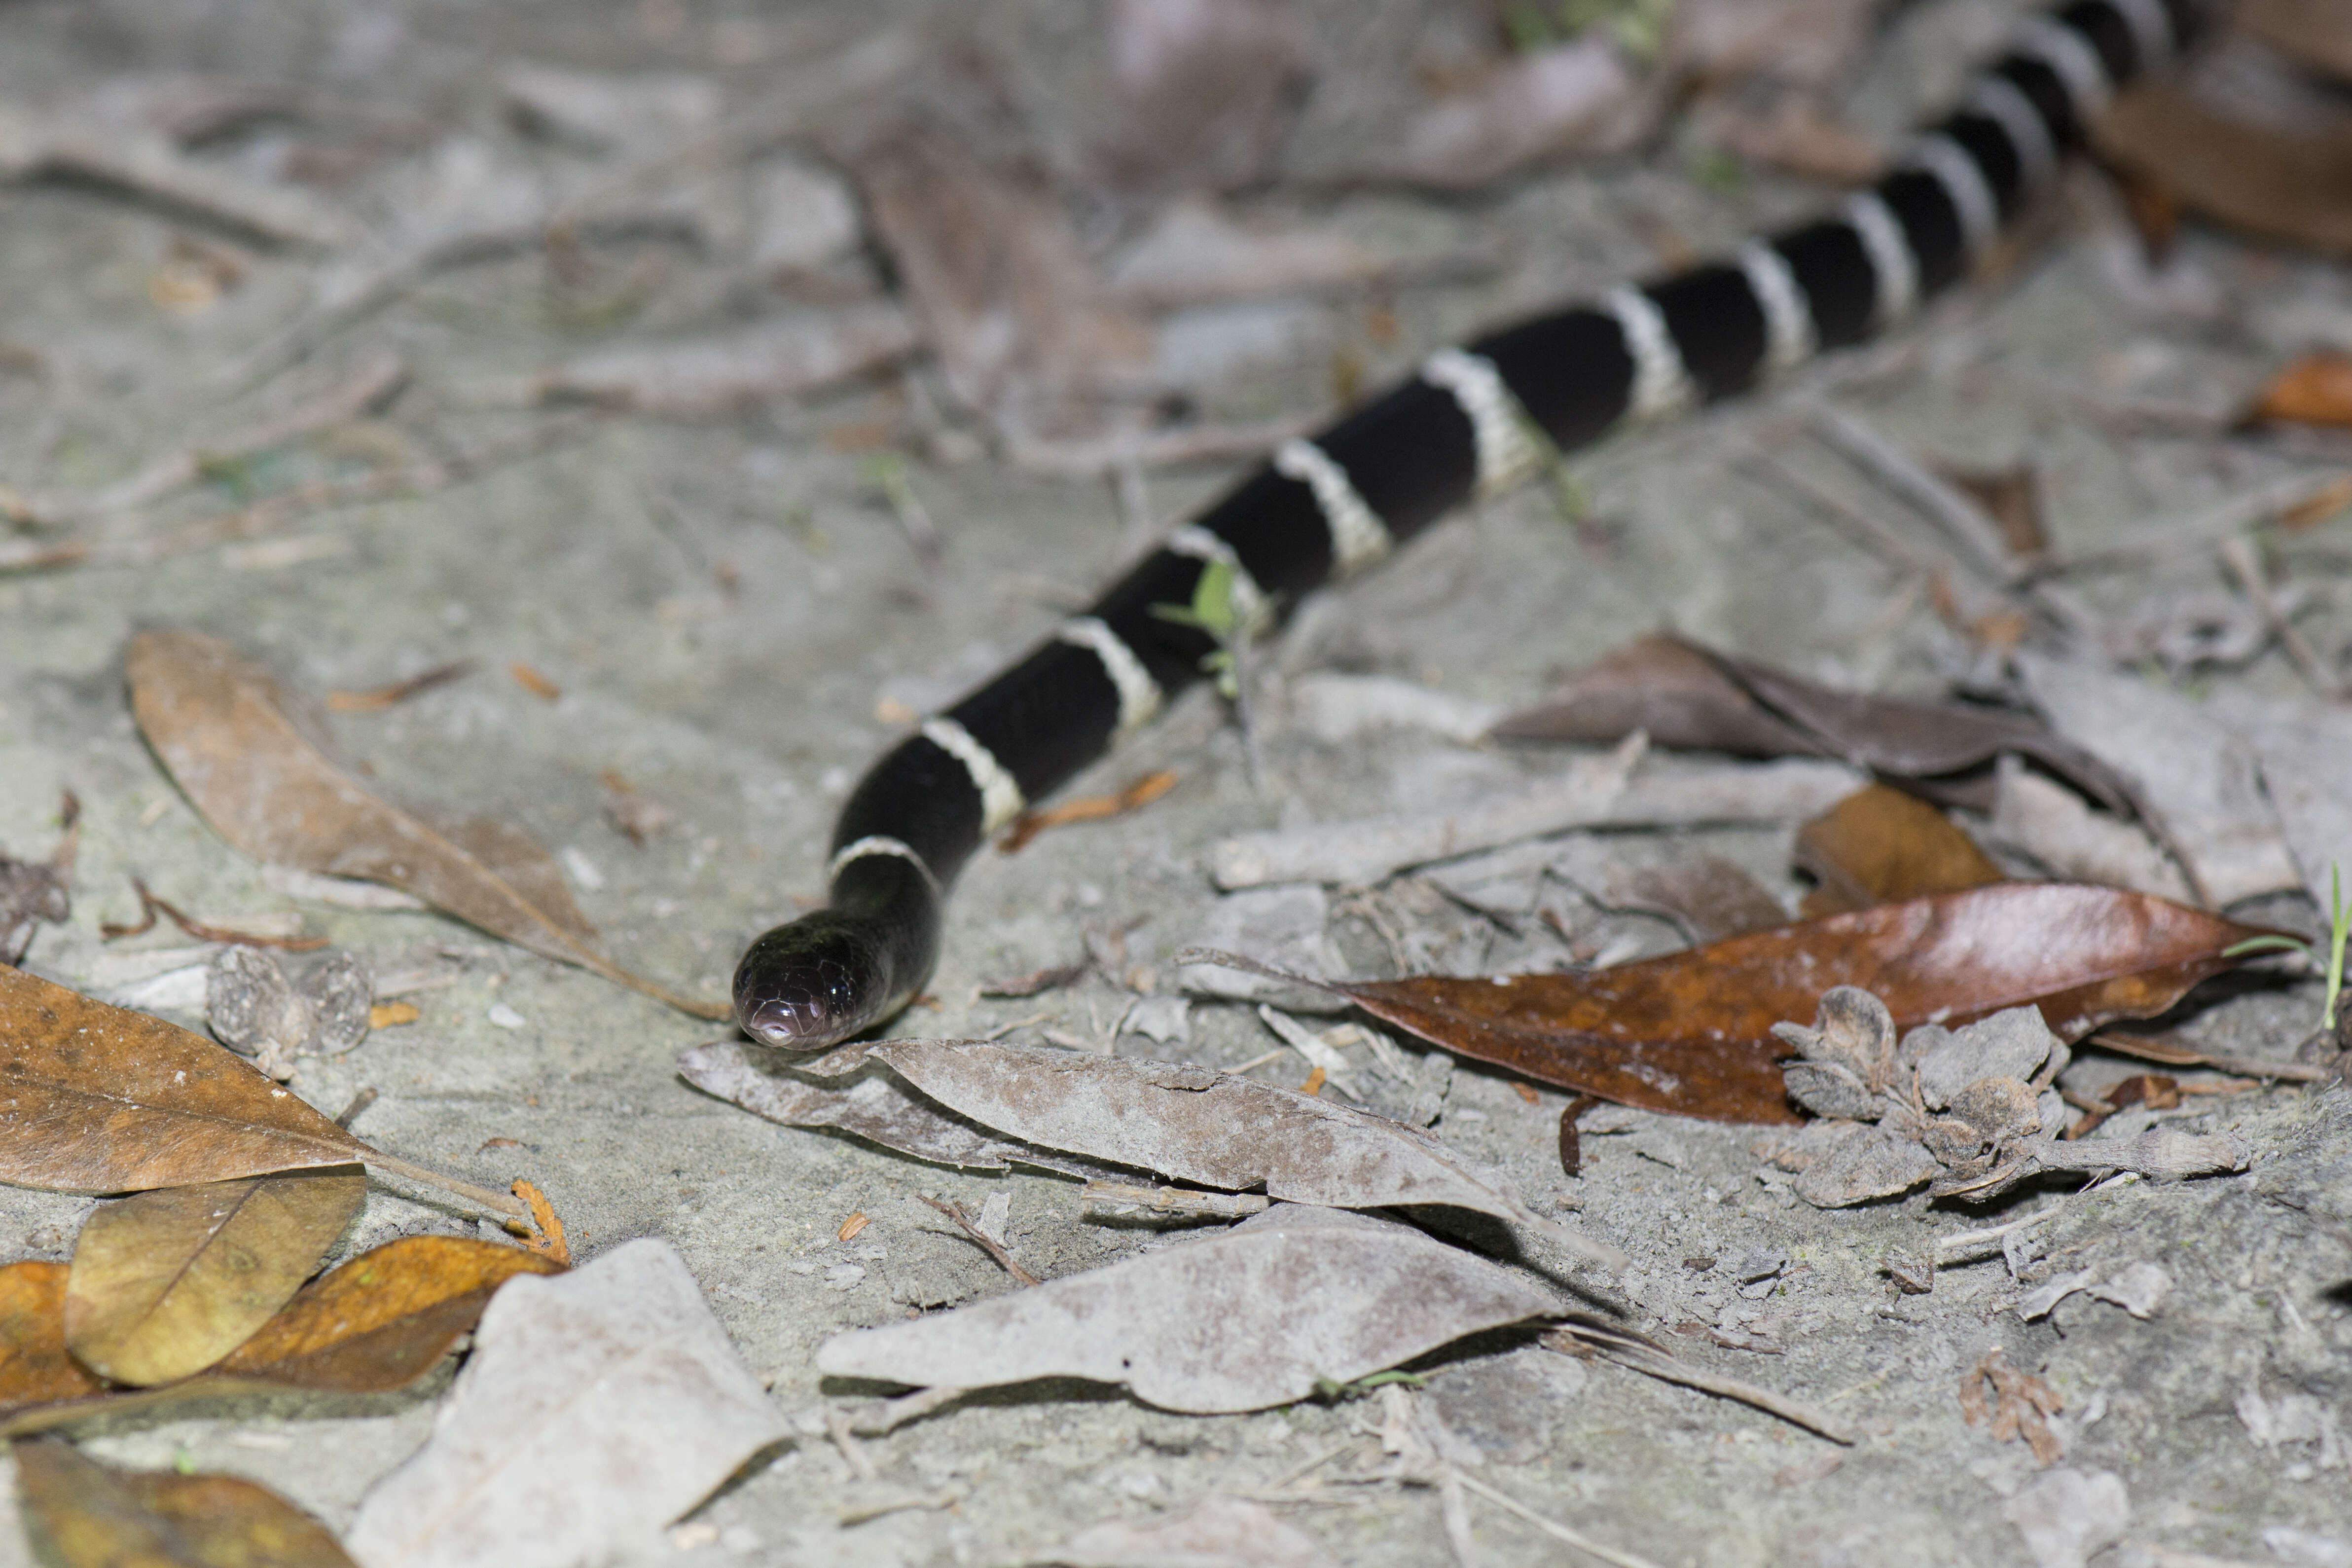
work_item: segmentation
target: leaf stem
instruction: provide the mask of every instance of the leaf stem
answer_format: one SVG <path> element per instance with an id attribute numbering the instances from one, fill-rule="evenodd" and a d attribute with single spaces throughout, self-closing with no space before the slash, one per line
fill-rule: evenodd
<path id="1" fill-rule="evenodd" d="M 513 1195 L 478 1187 L 435 1170 L 368 1148 L 362 1157 L 367 1164 L 425 1184 L 471 1202 L 489 1213 L 528 1221 L 530 1214 L 523 1203 Z"/>

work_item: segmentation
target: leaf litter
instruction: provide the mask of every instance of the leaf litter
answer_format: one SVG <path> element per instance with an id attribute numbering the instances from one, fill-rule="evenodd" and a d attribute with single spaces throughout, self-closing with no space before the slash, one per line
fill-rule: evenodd
<path id="1" fill-rule="evenodd" d="M 198 809 L 236 848 L 265 862 L 307 872 L 381 882 L 421 898 L 444 911 L 541 955 L 576 965 L 700 1017 L 727 1017 L 729 1006 L 685 996 L 617 966 L 576 906 L 551 857 L 515 827 L 488 819 L 434 821 L 381 800 L 336 763 L 310 737 L 315 729 L 266 670 L 218 639 L 186 631 L 155 630 L 134 638 L 127 662 L 134 714 L 149 742 Z"/>
<path id="2" fill-rule="evenodd" d="M 65 795 L 60 811 L 60 841 L 47 861 L 19 861 L 0 849 L 0 963 L 13 965 L 21 961 L 41 922 L 62 924 L 71 917 L 69 886 L 78 848 L 79 801 L 69 792 Z"/>
<path id="3" fill-rule="evenodd" d="M 213 1365 L 247 1341 L 292 1298 L 358 1212 L 365 1195 L 365 1174 L 355 1165 L 148 1191 L 102 1206 L 85 1223 L 76 1247 L 64 1304 L 65 1338 L 75 1358 L 111 1381 L 140 1386 L 174 1381 Z"/>
<path id="4" fill-rule="evenodd" d="M 1063 1375 L 1127 1386 L 1140 1401 L 1193 1415 L 1248 1411 L 1299 1401 L 1328 1384 L 1349 1384 L 1480 1330 L 1559 1315 L 1559 1300 L 1521 1275 L 1400 1224 L 1336 1210 L 1283 1204 L 1225 1232 L 921 1320 L 837 1334 L 817 1349 L 819 1372 L 919 1386 L 986 1387 Z"/>
<path id="5" fill-rule="evenodd" d="M 475 1349 L 443 1405 L 428 1442 L 369 1491 L 347 1536 L 353 1554 L 375 1568 L 549 1568 L 655 1544 L 656 1532 L 697 1505 L 754 1454 L 790 1431 L 709 1310 L 682 1258 L 667 1240 L 632 1240 L 562 1276 L 516 1278 L 496 1293 L 475 1331 Z"/>
<path id="6" fill-rule="evenodd" d="M 1828 813 L 1803 825 L 1797 834 L 1793 859 L 1818 882 L 1801 906 L 1805 916 L 1813 917 L 1997 883 L 2007 879 L 2000 868 L 1940 811 L 1916 796 L 1885 784 L 1874 784 L 1842 801 Z"/>
<path id="7" fill-rule="evenodd" d="M 2240 962 L 2228 950 L 2262 930 L 2141 894 L 2086 886 L 2008 883 L 1827 916 L 1602 971 L 1339 982 L 1270 972 L 1329 992 L 1437 1046 L 1542 1082 L 1641 1109 L 1721 1121 L 1791 1123 L 1778 1062 L 1790 1053 L 1773 1026 L 1811 1014 L 1825 984 L 1858 985 L 1882 995 L 1899 1025 L 1968 1021 L 2026 1004 L 2037 1005 L 2061 1037 L 2076 1039 L 2106 1021 L 2161 1014 L 2196 984 Z M 1269 971 L 1240 956 L 1190 949 L 1176 961 Z"/>
<path id="8" fill-rule="evenodd" d="M 101 1464 L 59 1440 L 40 1439 L 16 1442 L 12 1447 L 27 1534 L 40 1561 L 56 1568 L 357 1568 L 325 1525 L 257 1483 L 229 1476 L 125 1470 Z"/>
<path id="9" fill-rule="evenodd" d="M 384 1153 L 363 1142 L 223 1047 L 158 1018 L 108 1005 L 16 970 L 0 968 L 0 1037 L 10 1048 L 0 1073 L 0 1181 L 51 1191 L 122 1193 L 361 1162 L 429 1184 L 500 1215 L 521 1215 L 517 1202 Z"/>

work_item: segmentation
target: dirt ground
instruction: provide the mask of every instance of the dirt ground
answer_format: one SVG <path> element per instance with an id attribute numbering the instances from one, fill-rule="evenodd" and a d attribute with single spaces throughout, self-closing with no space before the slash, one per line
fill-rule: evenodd
<path id="1" fill-rule="evenodd" d="M 1049 1278 L 1170 1244 L 1183 1229 L 1086 1218 L 1067 1181 L 966 1175 L 756 1118 L 687 1086 L 672 1059 L 714 1027 L 437 917 L 289 900 L 194 815 L 133 729 L 121 667 L 133 631 L 170 624 L 229 637 L 310 690 L 373 688 L 464 658 L 476 673 L 381 712 L 338 715 L 335 738 L 389 795 L 510 818 L 561 854 L 583 909 L 637 970 L 715 995 L 748 939 L 818 895 L 824 840 L 846 786 L 898 727 L 1043 636 L 1140 538 L 1105 480 L 918 459 L 908 475 L 945 549 L 929 577 L 846 431 L 905 416 L 887 381 L 712 422 L 589 416 L 553 447 L 431 494 L 316 512 L 271 535 L 151 561 L 0 575 L 0 847 L 45 854 L 64 788 L 86 808 L 71 921 L 35 937 L 32 971 L 103 996 L 203 958 L 172 930 L 106 942 L 98 924 L 135 916 L 132 876 L 213 921 L 290 910 L 386 974 L 430 972 L 418 1021 L 299 1068 L 290 1087 L 329 1113 L 377 1089 L 354 1130 L 381 1147 L 495 1187 L 526 1175 L 547 1190 L 584 1256 L 646 1235 L 675 1241 L 749 1363 L 794 1411 L 826 1396 L 810 1356 L 828 1334 L 1013 1288 L 916 1195 L 1012 1197 L 1011 1249 Z M 2063 1203 L 2042 1187 L 1983 1210 L 1914 1198 L 1824 1213 L 1798 1203 L 1740 1128 L 1605 1112 L 1579 1178 L 1561 1175 L 1553 1142 L 1564 1099 L 1465 1065 L 1434 1131 L 1634 1256 L 1618 1289 L 1641 1329 L 1762 1327 L 1777 1355 L 1666 1335 L 1693 1362 L 1825 1405 L 1864 1435 L 1847 1451 L 1747 1408 L 1494 1334 L 1433 1357 L 1428 1396 L 1493 1486 L 1608 1544 L 1672 1565 L 2008 1564 L 2032 1561 L 2008 1509 L 2044 1467 L 1962 1418 L 1960 1377 L 1995 1345 L 2059 1392 L 2062 1466 L 2122 1478 L 2131 1542 L 2249 1562 L 2352 1563 L 2343 1439 L 2292 1440 L 2247 1415 L 2299 1397 L 2352 1426 L 2352 1252 L 2316 1215 L 2352 1214 L 2352 1098 L 2286 1086 L 2221 1100 L 2191 1128 L 2237 1130 L 2258 1152 L 2239 1176 L 2112 1187 L 2059 1208 L 2012 1268 L 1997 1250 L 1902 1295 L 1885 1261 Z M 2100 400 L 2224 398 L 2315 332 L 2352 344 L 2352 276 L 2192 230 L 2177 266 L 2221 303 L 2196 323 L 2159 310 L 2105 195 L 2084 185 L 2043 249 L 1895 339 L 1752 398 L 1578 456 L 1591 515 L 1570 525 L 1541 486 L 1455 516 L 1378 573 L 1306 603 L 1269 657 L 1258 788 L 1223 705 L 1200 690 L 1073 786 L 1093 795 L 1163 766 L 1180 782 L 1147 811 L 977 858 L 955 896 L 933 998 L 897 1027 L 1238 1065 L 1277 1045 L 1250 1006 L 1194 998 L 1181 1043 L 1116 1032 L 1139 989 L 1165 994 L 1216 899 L 1202 854 L 1221 835 L 1430 803 L 1559 768 L 1561 752 L 1460 745 L 1406 730 L 1325 743 L 1288 719 L 1284 683 L 1318 668 L 1391 675 L 1482 703 L 1523 704 L 1558 672 L 1662 625 L 1820 679 L 1891 690 L 1934 690 L 1972 657 L 1925 590 L 1744 464 L 1768 447 L 1924 544 L 1918 520 L 1798 435 L 1791 413 L 1825 390 L 1900 440 L 1958 464 L 2038 464 L 2061 543 L 2085 550 L 2315 463 L 2309 453 L 2121 423 Z M 660 1562 L 974 1565 L 1036 1560 L 1087 1523 L 1255 1492 L 1379 1424 L 1366 1400 L 1192 1418 L 1075 1384 L 980 1394 L 862 1447 L 870 1478 L 822 1441 L 781 1447 L 697 1512 Z M 258 419 L 288 383 L 224 392 L 218 368 L 312 302 L 321 266 L 81 184 L 0 186 L 0 340 L 31 357 L 0 365 L 0 478 L 22 490 L 104 485 L 158 451 Z M 573 155 L 524 141 L 496 111 L 496 73 L 520 59 L 606 69 L 680 61 L 740 88 L 770 68 L 745 39 L 839 38 L 904 6 L 342 5 L 327 0 L 16 0 L 0 7 L 0 97 L 43 102 L 158 69 L 284 76 L 404 109 L 528 162 Z M 1254 198 L 1381 243 L 1483 244 L 1508 258 L 1486 274 L 1192 321 L 1201 343 L 1272 331 L 1276 346 L 1229 395 L 1262 415 L 1318 407 L 1339 349 L 1385 376 L 1481 322 L 1726 244 L 1822 200 L 1819 188 L 1770 174 L 1711 187 L 1671 139 L 1651 157 L 1586 163 L 1460 199 L 1344 192 Z M 597 245 L 589 291 L 640 289 L 643 308 L 604 323 L 565 311 L 537 249 L 438 273 L 289 373 L 327 381 L 390 346 L 414 379 L 387 416 L 341 433 L 341 451 L 446 449 L 532 424 L 494 389 L 589 346 L 717 329 L 773 308 L 726 259 L 654 236 Z M 341 1525 L 370 1485 L 425 1436 L 446 1377 L 408 1396 L 126 1420 L 87 1439 L 102 1457 L 248 1474 Z M 1360 973 L 1395 972 L 1376 914 L 1430 967 L 1465 973 L 1555 963 L 1561 946 L 1534 923 L 1514 934 L 1409 880 L 1334 914 L 1330 935 Z M 1434 1490 L 1340 1483 L 1360 1443 L 1309 1499 L 1269 1505 L 1346 1563 L 1435 1563 L 1452 1552 Z M 1970 2 L 1904 10 L 1853 98 L 1857 116 L 1896 126 L 2004 12 Z M 2286 1058 L 2317 1011 L 2313 985 L 2249 989 L 2194 1012 L 2187 1036 L 2221 1050 Z M 2032 1323 L 2014 1306 L 2051 1275 L 2148 1260 L 2174 1287 L 2150 1319 L 2079 1293 Z M 0 1257 L 65 1257 L 89 1199 L 0 1189 Z M 1723 853 L 1794 901 L 1785 828 L 1649 835 L 1633 854 Z M 210 310 L 166 310 L 153 288 L 180 236 L 234 248 L 241 277 Z M 348 1246 L 468 1226 L 427 1193 L 379 1180 Z M 1118 931 L 1127 966 L 1030 999 L 982 999 L 980 982 L 1066 962 Z M 1479 1563 L 1560 1562 L 1563 1547 L 1475 1502 L 1469 1525 Z M 2102 610 L 2219 582 L 2210 559 L 2092 583 Z M 2206 703 L 2303 690 L 2276 651 L 2193 684 Z M 2290 545 L 2292 568 L 2347 608 L 2341 525 Z M 639 847 L 604 816 L 608 770 L 677 816 Z M 1202 467 L 1150 475 L 1150 514 L 1176 521 L 1230 478 Z M 204 517 L 268 474 L 231 475 L 155 515 Z M 331 193 L 351 212 L 384 200 L 394 155 Z M 1732 1277 L 1758 1251 L 1786 1260 L 1760 1291 Z M 0 1565 L 27 1560 L 19 1531 L 0 1524 Z M 549 701 L 509 676 L 520 662 L 561 692 Z M 1296 1056 L 1256 1070 L 1295 1085 Z"/>

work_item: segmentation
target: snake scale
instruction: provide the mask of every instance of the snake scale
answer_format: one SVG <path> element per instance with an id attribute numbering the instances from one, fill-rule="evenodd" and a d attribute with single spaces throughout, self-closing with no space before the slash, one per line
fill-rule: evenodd
<path id="1" fill-rule="evenodd" d="M 1427 357 L 1416 373 L 1311 437 L 1292 440 L 1024 658 L 919 728 L 874 763 L 847 800 L 832 837 L 828 905 L 764 933 L 743 954 L 732 984 L 738 1021 L 756 1041 L 793 1050 L 820 1050 L 880 1026 L 917 996 L 937 962 L 946 894 L 970 856 L 1020 812 L 1062 785 L 1196 679 L 1216 644 L 1208 631 L 1154 614 L 1156 606 L 1192 605 L 1202 573 L 1223 566 L 1233 609 L 1245 622 L 1379 561 L 1458 504 L 1509 488 L 1624 423 L 1652 420 L 1737 393 L 1812 357 L 1886 331 L 1967 273 L 2085 142 L 2092 117 L 2123 84 L 2168 64 L 2199 22 L 2197 0 L 2077 0 L 2024 19 L 2001 54 L 1973 78 L 1957 110 L 1916 133 L 1886 175 L 1818 220 L 1741 245 L 1733 257 L 1523 321 Z"/>

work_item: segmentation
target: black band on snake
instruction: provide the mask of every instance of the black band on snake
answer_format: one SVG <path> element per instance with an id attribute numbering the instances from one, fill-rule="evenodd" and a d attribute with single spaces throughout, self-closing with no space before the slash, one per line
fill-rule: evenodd
<path id="1" fill-rule="evenodd" d="M 2196 0 L 2079 0 L 2024 22 L 2001 57 L 1975 78 L 1960 110 L 1917 135 L 1893 172 L 1822 220 L 1742 246 L 1735 258 L 1520 323 L 1427 358 L 1417 374 L 1310 439 L 1295 439 L 1034 651 L 885 753 L 853 792 L 833 834 L 829 907 L 768 931 L 749 947 L 733 981 L 738 1020 L 761 1043 L 803 1051 L 825 1047 L 878 1026 L 917 996 L 937 961 L 945 892 L 970 856 L 1026 805 L 1055 790 L 1197 678 L 1214 644 L 1208 632 L 1155 615 L 1154 606 L 1187 605 L 1210 563 L 1231 568 L 1233 609 L 1245 619 L 1375 563 L 1460 502 L 1497 492 L 1538 473 L 1554 454 L 1588 445 L 1623 422 L 1650 420 L 1743 390 L 1764 377 L 1895 325 L 1964 274 L 2084 141 L 2088 121 L 2117 86 L 2169 62 L 2195 21 Z"/>

